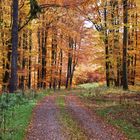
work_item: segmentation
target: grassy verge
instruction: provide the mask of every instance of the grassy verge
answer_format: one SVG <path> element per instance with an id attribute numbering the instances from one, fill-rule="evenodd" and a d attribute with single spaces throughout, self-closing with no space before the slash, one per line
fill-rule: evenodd
<path id="1" fill-rule="evenodd" d="M 33 94 L 29 95 L 15 94 L 11 95 L 5 94 L 6 95 L 1 95 L 0 100 L 0 111 L 1 109 L 0 118 L 0 139 L 5 140 L 22 140 L 24 137 L 26 130 L 27 127 L 29 123 L 31 117 L 32 111 L 32 110 L 36 104 L 38 100 L 42 99 L 47 94 Z"/>
<path id="2" fill-rule="evenodd" d="M 111 124 L 122 130 L 128 137 L 128 138 L 136 140 L 139 140 L 140 138 L 140 117 L 137 111 L 137 110 L 132 107 L 128 107 L 125 105 L 119 105 L 113 106 L 113 105 L 109 107 L 99 108 L 96 110 L 97 114 L 98 114 L 103 117 Z"/>
<path id="3" fill-rule="evenodd" d="M 78 85 L 79 88 L 90 89 L 91 88 L 92 89 L 99 86 L 99 83 L 85 83 L 87 84 L 82 84 Z"/>
<path id="4" fill-rule="evenodd" d="M 140 140 L 140 96 L 137 90 L 136 92 L 129 90 L 131 91 L 123 91 L 122 89 L 116 88 L 107 88 L 104 86 L 96 86 L 94 84 L 92 89 L 91 87 L 93 86 L 91 84 L 89 89 L 85 88 L 85 90 L 80 93 L 79 94 L 79 95 L 86 103 L 88 107 L 89 107 L 95 112 L 102 117 L 109 123 L 113 125 L 124 132 L 129 139 L 136 140 Z"/>
<path id="5" fill-rule="evenodd" d="M 64 124 L 63 125 L 64 132 L 68 134 L 70 137 L 70 139 L 83 140 L 87 140 L 87 137 L 82 129 L 78 126 L 77 122 L 73 119 L 70 113 L 66 110 L 65 105 L 64 97 L 63 96 L 59 96 L 56 101 L 57 104 L 60 108 L 60 113 L 59 117 L 60 123 Z"/>

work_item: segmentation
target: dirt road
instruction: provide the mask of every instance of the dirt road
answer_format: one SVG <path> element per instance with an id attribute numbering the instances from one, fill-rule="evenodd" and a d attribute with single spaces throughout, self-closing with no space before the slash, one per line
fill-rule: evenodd
<path id="1" fill-rule="evenodd" d="M 65 135 L 61 133 L 61 127 L 57 119 L 57 116 L 59 113 L 57 106 L 55 104 L 55 96 L 48 96 L 50 97 L 46 97 L 43 101 L 39 103 L 35 109 L 34 108 L 32 120 L 28 129 L 26 140 L 65 140 L 67 139 Z"/>
<path id="2" fill-rule="evenodd" d="M 76 140 L 78 139 L 74 138 L 73 138 L 63 131 L 61 130 L 64 130 L 63 126 L 58 119 L 60 113 L 59 108 L 56 104 L 56 99 L 59 95 L 52 95 L 47 97 L 37 105 L 33 112 L 33 114 L 31 122 L 28 129 L 27 134 L 25 139 L 28 140 Z M 65 107 L 69 112 L 72 118 L 74 118 L 77 123 L 84 131 L 88 138 L 88 140 L 125 140 L 127 139 L 122 132 L 121 132 L 112 126 L 108 124 L 103 120 L 91 111 L 85 107 L 84 103 L 76 96 L 72 95 L 66 95 L 65 94 L 64 99 L 66 103 Z"/>

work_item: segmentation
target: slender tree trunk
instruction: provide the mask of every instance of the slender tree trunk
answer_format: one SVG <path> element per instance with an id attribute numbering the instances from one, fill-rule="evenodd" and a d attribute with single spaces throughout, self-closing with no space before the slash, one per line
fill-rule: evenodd
<path id="1" fill-rule="evenodd" d="M 72 59 L 71 54 L 69 51 L 68 58 L 68 63 L 67 72 L 66 85 L 66 89 L 69 88 L 70 83 L 71 71 L 72 66 L 71 68 L 72 63 Z"/>
<path id="2" fill-rule="evenodd" d="M 69 84 L 70 72 L 70 52 L 68 55 L 68 59 L 67 72 L 66 82 L 65 87 L 67 89 Z"/>
<path id="3" fill-rule="evenodd" d="M 123 0 L 123 18 L 124 26 L 123 41 L 123 89 L 126 90 L 128 89 L 128 83 L 127 68 L 127 53 L 128 39 L 128 29 L 127 25 L 128 21 L 128 0 Z"/>
<path id="4" fill-rule="evenodd" d="M 138 46 L 137 41 L 138 40 L 137 33 L 137 24 L 138 26 L 137 21 L 137 9 L 136 11 L 132 13 L 131 20 L 133 24 L 132 25 L 132 35 L 133 49 L 134 50 L 137 52 L 137 44 Z M 134 85 L 135 85 L 136 72 L 137 60 L 137 53 L 135 53 L 134 55 L 133 53 L 132 66 L 132 71 L 131 76 L 132 74 L 131 80 L 131 84 Z M 134 10 L 136 7 L 135 3 L 133 2 L 135 1 L 131 1 L 131 10 Z"/>
<path id="5" fill-rule="evenodd" d="M 69 47 L 68 60 L 67 72 L 66 85 L 65 84 L 66 89 L 69 88 L 71 88 L 72 82 L 73 75 L 72 77 L 73 72 L 72 74 L 73 68 L 73 51 L 74 43 L 73 38 L 69 37 Z"/>
<path id="6" fill-rule="evenodd" d="M 77 64 L 78 60 L 78 57 L 76 55 L 77 45 L 76 38 L 75 41 L 73 43 L 73 48 L 72 46 L 73 52 L 72 64 L 71 68 L 72 67 L 70 79 L 70 88 L 72 88 L 73 81 L 74 71 L 75 73 L 75 68 Z"/>
<path id="7" fill-rule="evenodd" d="M 25 53 L 26 49 L 27 51 L 27 44 L 28 46 L 27 39 L 28 30 L 27 29 L 23 31 L 23 45 L 22 43 L 23 47 L 22 46 L 23 50 L 22 63 L 21 62 L 22 65 L 22 70 L 25 71 L 26 62 Z M 22 75 L 21 78 L 21 87 L 22 91 L 24 91 L 25 85 L 25 75 Z"/>
<path id="8" fill-rule="evenodd" d="M 17 60 L 18 54 L 17 56 L 18 52 L 17 54 L 18 42 L 18 0 L 13 0 L 13 4 L 12 7 L 13 11 L 12 15 L 13 19 L 12 22 L 13 20 L 12 25 L 12 51 L 11 56 L 12 54 L 11 65 L 11 75 L 10 79 L 9 92 L 12 93 L 16 91 L 17 89 L 17 79 L 18 81 L 17 74 Z"/>
<path id="9" fill-rule="evenodd" d="M 60 53 L 60 65 L 59 78 L 58 89 L 62 88 L 61 87 L 61 83 L 62 79 L 61 80 L 62 76 L 62 71 L 63 59 L 63 53 L 61 48 Z"/>
<path id="10" fill-rule="evenodd" d="M 50 82 L 49 87 L 51 88 L 52 86 L 55 91 L 57 84 L 57 78 L 56 80 L 57 72 L 56 68 L 57 60 L 57 31 L 55 30 L 53 30 L 52 43 L 52 47 L 51 54 L 52 52 L 51 57 L 51 69 Z"/>
<path id="11" fill-rule="evenodd" d="M 115 52 L 117 56 L 116 60 L 117 62 L 117 71 L 116 74 L 117 72 L 116 80 L 115 86 L 116 84 L 116 86 L 120 86 L 121 84 L 121 68 L 122 70 L 121 61 L 121 55 L 120 50 L 121 52 L 119 44 L 119 28 L 118 26 L 115 30 L 114 43 L 114 47 L 116 50 L 116 52 Z M 118 2 L 119 1 L 115 0 L 115 5 L 116 3 L 115 7 L 116 11 L 115 9 L 116 12 L 115 25 L 119 26 L 120 22 L 119 24 L 119 7 Z"/>
<path id="12" fill-rule="evenodd" d="M 56 90 L 57 82 L 57 77 L 56 79 L 57 75 L 57 33 L 58 32 L 54 31 L 54 42 L 53 43 L 54 47 L 54 51 L 53 56 L 54 54 L 53 59 L 53 63 L 54 69 L 53 72 L 54 70 L 53 84 L 53 89 Z"/>
<path id="13" fill-rule="evenodd" d="M 104 23 L 105 21 L 104 25 L 105 29 L 104 33 L 105 37 L 104 44 L 105 42 L 105 48 L 106 62 L 106 81 L 107 87 L 110 87 L 110 81 L 109 77 L 110 79 L 109 70 L 109 54 L 108 41 L 107 27 L 107 1 L 105 2 L 104 13 Z"/>
<path id="14" fill-rule="evenodd" d="M 7 56 L 8 60 L 5 66 L 3 62 L 3 66 L 4 71 L 3 78 L 3 84 L 4 84 L 3 88 L 4 90 L 7 89 L 7 86 L 10 75 L 9 70 L 10 70 L 10 66 L 9 62 L 11 61 L 11 50 L 10 52 L 11 48 L 11 45 L 8 45 L 8 51 Z"/>
<path id="15" fill-rule="evenodd" d="M 73 66 L 73 69 L 70 76 L 70 88 L 72 88 L 73 76 L 74 76 L 75 66 Z"/>
<path id="16" fill-rule="evenodd" d="M 38 65 L 38 69 L 37 80 L 38 78 L 37 83 L 37 87 L 40 88 L 41 88 L 41 65 L 40 65 L 42 62 L 41 61 L 42 59 L 41 54 L 42 56 L 41 51 L 42 51 L 41 44 L 41 31 L 39 27 L 38 29 L 38 54 L 39 52 L 38 57 L 38 63 L 39 67 Z"/>
<path id="17" fill-rule="evenodd" d="M 29 63 L 28 61 L 29 65 L 28 68 L 29 72 L 28 79 L 28 87 L 30 90 L 31 86 L 31 66 L 32 62 L 31 59 L 31 55 L 29 57 L 29 61 L 28 59 Z M 32 48 L 32 30 L 29 30 L 29 53 L 31 54 Z"/>
<path id="18" fill-rule="evenodd" d="M 136 42 L 135 46 L 136 44 L 136 52 L 138 48 L 138 34 L 137 30 L 138 22 L 138 16 L 136 12 L 136 26 L 135 24 L 136 28 L 135 30 Z M 133 85 L 135 85 L 136 73 L 137 59 L 137 54 L 135 54 L 134 67 L 134 81 Z"/>
<path id="19" fill-rule="evenodd" d="M 41 31 L 45 33 L 42 34 L 43 38 L 42 36 L 42 87 L 45 88 L 46 88 L 46 82 L 45 84 L 46 76 L 46 63 L 47 59 L 46 61 L 47 50 L 46 46 L 47 42 L 47 38 L 48 34 L 47 36 L 48 32 L 48 29 L 44 30 L 46 31 Z"/>

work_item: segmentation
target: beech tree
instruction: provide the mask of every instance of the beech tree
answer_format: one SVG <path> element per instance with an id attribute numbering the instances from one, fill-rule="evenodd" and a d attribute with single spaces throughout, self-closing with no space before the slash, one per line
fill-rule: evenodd
<path id="1" fill-rule="evenodd" d="M 18 55 L 17 51 L 18 45 L 18 31 L 20 31 L 31 19 L 36 17 L 37 12 L 41 10 L 38 8 L 36 0 L 32 0 L 30 5 L 31 5 L 30 16 L 28 20 L 20 27 L 19 26 L 19 5 L 18 7 L 19 3 L 18 0 L 13 0 L 12 3 L 12 40 L 11 38 L 12 42 L 12 46 L 11 59 L 11 74 L 9 86 L 9 92 L 12 93 L 17 90 L 17 79 L 18 81 L 17 72 L 17 63 Z"/>
<path id="2" fill-rule="evenodd" d="M 11 58 L 12 56 L 11 61 L 11 75 L 10 79 L 9 92 L 12 93 L 17 89 L 17 56 L 18 40 L 18 0 L 13 0 L 13 4 L 12 11 L 13 9 L 12 16 L 12 49 Z"/>
<path id="3" fill-rule="evenodd" d="M 127 28 L 128 20 L 128 1 L 127 0 L 123 0 L 123 19 L 124 25 L 123 40 L 123 87 L 126 91 L 128 88 L 128 84 L 127 69 L 127 51 L 128 37 L 128 26 Z"/>
<path id="4" fill-rule="evenodd" d="M 139 80 L 139 64 L 140 66 L 139 57 L 139 27 L 138 0 L 107 0 L 95 1 L 91 0 L 75 1 L 58 1 L 30 0 L 21 1 L 15 0 L 9 2 L 5 0 L 0 2 L 0 32 L 1 30 L 0 39 L 0 53 L 1 57 L 0 66 L 0 85 L 1 90 L 8 90 L 12 93 L 19 89 L 24 90 L 33 88 L 34 89 L 44 88 L 60 89 L 62 85 L 67 88 L 71 88 L 73 83 L 76 84 L 75 72 L 77 73 L 78 64 L 82 61 L 86 63 L 84 59 L 80 59 L 89 54 L 94 56 L 89 57 L 96 68 L 104 68 L 105 72 L 105 80 L 108 87 L 113 86 L 122 86 L 126 91 L 129 85 L 135 85 Z M 97 48 L 93 41 L 100 42 Z M 93 49 L 93 54 L 91 54 L 89 48 Z M 89 24 L 93 25 L 90 27 L 85 27 Z M 91 46 L 95 46 L 96 50 L 92 48 Z M 95 38 L 94 34 L 99 34 Z M 96 58 L 96 62 L 92 61 Z M 84 47 L 88 44 L 87 48 Z M 12 3 L 12 9 L 10 6 Z M 102 47 L 104 43 L 104 48 Z"/>

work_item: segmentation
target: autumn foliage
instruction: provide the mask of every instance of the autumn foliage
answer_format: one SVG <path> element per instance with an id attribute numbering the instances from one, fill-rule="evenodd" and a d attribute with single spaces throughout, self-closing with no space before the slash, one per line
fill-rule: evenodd
<path id="1" fill-rule="evenodd" d="M 140 44 L 139 40 L 140 36 L 139 27 L 139 18 L 140 4 L 138 0 L 103 0 L 99 1 L 89 0 L 67 0 L 55 0 L 57 1 L 49 0 L 48 1 L 42 0 L 23 0 L 17 1 L 1 0 L 0 3 L 0 79 L 0 87 L 1 91 L 8 91 L 13 92 L 20 88 L 21 90 L 29 89 L 48 88 L 59 89 L 63 86 L 67 88 L 71 88 L 73 84 L 77 84 L 89 82 L 97 82 L 106 80 L 107 86 L 123 86 L 126 90 L 130 84 L 131 85 L 139 84 L 140 80 L 139 70 L 140 66 L 139 56 Z M 14 20 L 15 16 L 18 19 Z M 17 33 L 17 36 L 13 36 Z"/>

